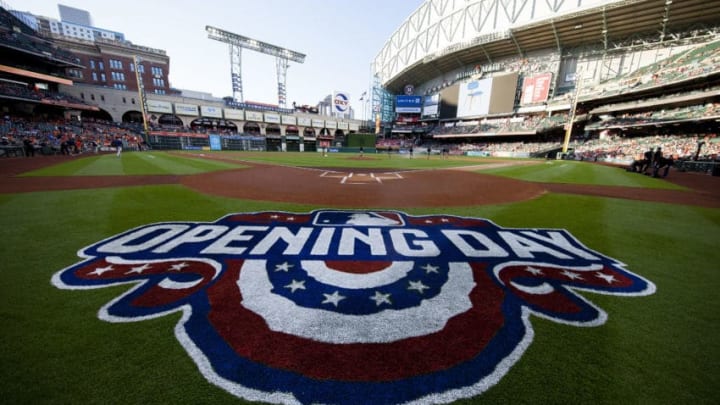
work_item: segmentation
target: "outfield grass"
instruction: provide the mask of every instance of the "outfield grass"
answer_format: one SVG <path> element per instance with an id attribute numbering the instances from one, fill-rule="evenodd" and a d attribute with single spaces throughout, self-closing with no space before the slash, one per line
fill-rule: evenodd
<path id="1" fill-rule="evenodd" d="M 587 246 L 626 263 L 628 269 L 656 283 L 657 293 L 644 297 L 622 297 L 582 293 L 610 315 L 606 324 L 598 327 L 580 328 L 531 317 L 536 336 L 524 356 L 499 383 L 481 396 L 457 403 L 715 403 L 720 377 L 720 319 L 716 287 L 720 285 L 720 248 L 720 210 L 685 206 L 570 195 L 547 194 L 535 200 L 494 206 L 406 209 L 407 214 L 449 214 L 487 218 L 504 227 L 566 228 Z M 144 224 L 166 221 L 213 221 L 229 213 L 274 210 L 302 212 L 329 207 L 236 200 L 200 194 L 178 185 L 135 187 L 0 195 L 4 221 L 0 235 L 5 247 L 0 283 L 0 396 L 8 403 L 244 403 L 206 381 L 172 333 L 180 314 L 140 322 L 112 324 L 97 319 L 98 309 L 131 287 L 123 286 L 83 291 L 60 290 L 50 285 L 50 277 L 57 271 L 78 261 L 76 250 L 114 234 Z M 167 166 L 160 169 L 178 173 L 195 170 L 196 159 L 167 159 Z M 191 160 L 190 167 L 171 167 Z M 50 170 L 74 171 L 58 167 Z"/>
<path id="2" fill-rule="evenodd" d="M 426 155 L 417 155 L 411 159 L 407 155 L 379 153 L 365 153 L 361 159 L 357 153 L 329 153 L 326 157 L 318 152 L 286 152 L 282 153 L 254 152 L 204 152 L 200 153 L 192 151 L 183 153 L 192 156 L 200 155 L 210 157 L 219 157 L 241 161 L 308 167 L 345 168 L 373 168 L 399 170 L 406 169 L 422 169 L 443 168 L 465 166 L 471 164 L 484 164 L 488 159 L 483 159 L 463 157 L 455 157 L 444 159 L 439 156 L 434 155 L 427 159 Z"/>

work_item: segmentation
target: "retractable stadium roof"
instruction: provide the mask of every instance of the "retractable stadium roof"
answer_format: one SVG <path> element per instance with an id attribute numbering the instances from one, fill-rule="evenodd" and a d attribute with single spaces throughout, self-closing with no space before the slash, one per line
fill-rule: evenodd
<path id="1" fill-rule="evenodd" d="M 436 52 L 411 64 L 390 78 L 384 77 L 384 86 L 391 93 L 399 94 L 406 84 L 421 84 L 456 69 L 481 64 L 488 64 L 500 58 L 525 55 L 530 52 L 548 49 L 562 50 L 585 46 L 603 50 L 613 50 L 618 42 L 635 37 L 654 38 L 658 41 L 671 39 L 670 33 L 677 32 L 708 24 L 717 25 L 720 21 L 720 0 L 627 0 L 613 2 L 576 12 L 549 18 L 478 37 L 465 43 L 448 46 L 443 52 Z"/>

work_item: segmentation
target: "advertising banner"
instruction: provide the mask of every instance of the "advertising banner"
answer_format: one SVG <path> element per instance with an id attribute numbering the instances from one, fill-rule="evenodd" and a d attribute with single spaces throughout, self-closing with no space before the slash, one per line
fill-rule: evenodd
<path id="1" fill-rule="evenodd" d="M 241 121 L 245 119 L 245 115 L 243 110 L 234 109 L 230 109 L 226 108 L 224 111 L 225 119 L 230 120 L 237 120 Z"/>
<path id="2" fill-rule="evenodd" d="M 422 107 L 422 97 L 415 95 L 397 95 L 396 98 L 396 113 L 421 113 Z"/>
<path id="3" fill-rule="evenodd" d="M 422 117 L 437 117 L 439 113 L 439 106 L 440 94 L 435 94 L 431 96 L 425 96 L 423 104 Z"/>
<path id="4" fill-rule="evenodd" d="M 349 130 L 352 131 L 359 131 L 359 124 L 357 123 L 349 123 Z"/>
<path id="5" fill-rule="evenodd" d="M 324 120 L 314 119 L 312 119 L 312 126 L 316 128 L 324 128 L 325 124 Z"/>
<path id="6" fill-rule="evenodd" d="M 219 118 L 223 118 L 222 115 L 222 109 L 218 107 L 202 105 L 200 106 L 201 116 L 204 117 Z"/>
<path id="7" fill-rule="evenodd" d="M 263 122 L 263 113 L 254 111 L 246 111 L 245 113 L 246 121 Z"/>
<path id="8" fill-rule="evenodd" d="M 175 108 L 176 114 L 181 115 L 198 116 L 199 110 L 197 105 L 185 104 L 180 103 L 176 103 Z"/>
<path id="9" fill-rule="evenodd" d="M 173 113 L 172 108 L 172 104 L 169 102 L 147 99 L 147 111 L 149 112 L 166 113 L 171 114 Z"/>
<path id="10" fill-rule="evenodd" d="M 349 127 L 347 122 L 340 122 L 337 124 L 337 128 L 343 130 L 348 130 L 348 126 Z"/>
<path id="11" fill-rule="evenodd" d="M 308 127 L 313 125 L 311 119 L 306 117 L 298 117 L 297 120 L 297 125 L 302 126 Z"/>
<path id="12" fill-rule="evenodd" d="M 326 120 L 325 123 L 325 127 L 331 129 L 336 129 L 337 127 L 337 123 L 336 121 L 332 121 Z"/>
<path id="13" fill-rule="evenodd" d="M 334 94 L 332 104 L 332 109 L 333 113 L 338 113 L 344 115 L 349 112 L 350 104 L 350 97 L 348 93 L 341 91 L 335 91 Z"/>
<path id="14" fill-rule="evenodd" d="M 287 115 L 283 115 L 282 114 L 281 119 L 282 124 L 289 125 L 296 125 L 297 123 L 296 118 L 295 116 Z"/>
<path id="15" fill-rule="evenodd" d="M 280 122 L 280 115 L 276 114 L 266 113 L 264 115 L 264 121 L 267 123 L 275 123 L 279 124 Z"/>
<path id="16" fill-rule="evenodd" d="M 552 78 L 552 73 L 548 73 L 550 72 L 528 77 L 523 78 L 521 104 L 531 104 L 543 102 L 547 100 L 549 93 L 550 85 Z"/>
<path id="17" fill-rule="evenodd" d="M 221 139 L 219 135 L 215 134 L 210 134 L 209 136 L 210 150 L 220 150 L 222 149 L 221 144 Z"/>

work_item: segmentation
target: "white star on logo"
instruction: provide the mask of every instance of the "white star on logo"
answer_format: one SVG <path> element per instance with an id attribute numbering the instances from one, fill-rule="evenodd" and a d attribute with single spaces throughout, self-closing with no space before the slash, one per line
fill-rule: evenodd
<path id="1" fill-rule="evenodd" d="M 304 280 L 300 281 L 294 280 L 289 284 L 284 286 L 284 288 L 288 288 L 292 291 L 290 292 L 293 293 L 297 290 L 300 289 L 305 290 L 306 288 L 304 284 L 305 282 Z"/>
<path id="2" fill-rule="evenodd" d="M 572 280 L 581 280 L 583 279 L 581 275 L 577 273 L 566 270 L 564 270 L 561 274 L 571 279 Z"/>
<path id="3" fill-rule="evenodd" d="M 615 277 L 613 275 L 609 275 L 602 273 L 598 272 L 597 274 L 596 272 L 596 276 L 605 280 L 608 284 L 612 284 L 612 282 L 616 281 Z"/>
<path id="4" fill-rule="evenodd" d="M 425 289 L 429 289 L 430 287 L 426 285 L 423 284 L 422 281 L 409 281 L 408 291 L 409 290 L 415 290 L 419 292 L 417 293 L 423 294 Z"/>
<path id="5" fill-rule="evenodd" d="M 338 291 L 336 291 L 332 294 L 328 294 L 322 293 L 325 297 L 325 299 L 320 303 L 324 304 L 328 304 L 330 303 L 337 307 L 339 302 L 347 297 L 340 295 Z"/>
<path id="6" fill-rule="evenodd" d="M 426 274 L 433 273 L 438 273 L 439 266 L 433 266 L 429 264 L 426 265 L 420 268 L 426 270 Z"/>
<path id="7" fill-rule="evenodd" d="M 536 276 L 541 275 L 543 274 L 542 270 L 529 266 L 525 269 L 528 273 L 529 272 Z"/>
<path id="8" fill-rule="evenodd" d="M 376 306 L 380 306 L 381 304 L 385 303 L 389 305 L 392 305 L 390 298 L 391 294 L 384 294 L 379 291 L 376 291 L 374 296 L 370 297 L 371 300 L 375 301 L 376 305 Z"/>
<path id="9" fill-rule="evenodd" d="M 89 273 L 89 274 L 101 276 L 103 273 L 114 270 L 112 265 L 108 265 L 107 267 L 103 267 L 97 268 L 93 271 Z"/>
<path id="10" fill-rule="evenodd" d="M 174 271 L 180 271 L 184 268 L 189 266 L 189 264 L 185 262 L 180 263 L 176 264 L 175 264 L 171 266 L 169 270 Z"/>
<path id="11" fill-rule="evenodd" d="M 139 266 L 131 268 L 132 269 L 124 274 L 128 274 L 135 273 L 142 274 L 143 271 L 148 269 L 151 267 L 150 265 L 146 263 L 141 266 Z"/>
<path id="12" fill-rule="evenodd" d="M 276 266 L 275 272 L 279 271 L 288 272 L 290 268 L 294 266 L 295 265 L 290 264 L 287 262 L 284 263 Z"/>

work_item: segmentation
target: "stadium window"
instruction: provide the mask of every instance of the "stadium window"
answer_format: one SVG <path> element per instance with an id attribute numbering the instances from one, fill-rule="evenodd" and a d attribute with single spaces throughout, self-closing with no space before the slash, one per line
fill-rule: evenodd
<path id="1" fill-rule="evenodd" d="M 98 79 L 97 73 L 96 72 L 92 72 L 92 77 L 93 81 L 97 81 Z"/>
<path id="2" fill-rule="evenodd" d="M 122 97 L 122 101 L 125 105 L 127 102 L 125 97 Z"/>
<path id="3" fill-rule="evenodd" d="M 103 61 L 100 61 L 98 62 L 99 70 L 104 70 L 104 63 Z"/>
<path id="4" fill-rule="evenodd" d="M 81 92 L 80 95 L 80 97 L 83 101 L 85 98 L 84 93 Z"/>
<path id="5" fill-rule="evenodd" d="M 133 97 L 131 100 L 132 105 L 133 104 L 135 104 L 135 100 Z"/>
<path id="6" fill-rule="evenodd" d="M 91 94 L 91 100 L 93 100 L 94 102 L 95 98 L 94 94 Z"/>
<path id="7" fill-rule="evenodd" d="M 106 76 L 106 74 L 105 73 L 101 73 L 101 80 L 102 82 L 106 82 L 107 81 Z"/>
<path id="8" fill-rule="evenodd" d="M 89 62 L 91 69 L 95 70 L 94 69 L 96 68 L 95 63 L 95 61 L 94 60 L 90 60 Z"/>
<path id="9" fill-rule="evenodd" d="M 130 71 L 133 72 L 134 72 L 134 63 L 130 63 L 129 66 Z"/>
<path id="10" fill-rule="evenodd" d="M 101 95 L 100 97 L 102 102 L 103 101 L 104 103 L 105 100 L 104 95 Z"/>

